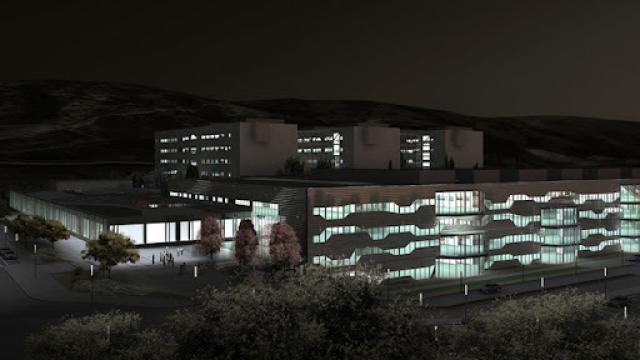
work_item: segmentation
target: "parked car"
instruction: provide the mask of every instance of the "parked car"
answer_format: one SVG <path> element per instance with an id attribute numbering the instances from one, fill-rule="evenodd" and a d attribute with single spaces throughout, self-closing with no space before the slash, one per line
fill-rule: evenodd
<path id="1" fill-rule="evenodd" d="M 631 262 L 639 262 L 640 264 L 640 254 L 635 254 L 632 258 L 628 259 L 627 260 Z"/>
<path id="2" fill-rule="evenodd" d="M 616 296 L 608 301 L 607 304 L 608 306 L 616 308 L 630 307 L 632 301 L 626 296 Z"/>
<path id="3" fill-rule="evenodd" d="M 6 260 L 15 260 L 17 259 L 17 255 L 16 254 L 13 250 L 5 248 L 1 248 L 3 249 L 0 249 L 0 257 L 1 257 Z"/>
<path id="4" fill-rule="evenodd" d="M 15 253 L 12 249 L 6 248 L 0 248 L 0 255 L 3 254 L 7 253 L 12 254 L 12 253 L 15 254 Z"/>
<path id="5" fill-rule="evenodd" d="M 494 294 L 499 293 L 502 289 L 500 285 L 496 284 L 486 284 L 480 288 L 479 291 L 484 294 Z"/>
<path id="6" fill-rule="evenodd" d="M 11 252 L 5 252 L 0 254 L 1 255 L 3 259 L 8 260 L 17 260 L 17 256 L 15 253 Z"/>

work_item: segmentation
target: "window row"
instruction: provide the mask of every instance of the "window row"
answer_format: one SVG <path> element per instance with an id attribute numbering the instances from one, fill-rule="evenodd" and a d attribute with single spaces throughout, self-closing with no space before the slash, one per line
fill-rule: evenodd
<path id="1" fill-rule="evenodd" d="M 349 204 L 340 206 L 326 207 L 313 207 L 313 214 L 321 217 L 327 220 L 345 219 L 348 215 L 355 213 L 382 212 L 386 212 L 400 214 L 411 214 L 416 212 L 420 208 L 424 206 L 432 206 L 436 203 L 434 199 L 416 199 L 411 205 L 405 206 L 401 206 L 393 202 L 370 203 L 360 204 Z"/>
<path id="2" fill-rule="evenodd" d="M 229 151 L 231 150 L 231 146 L 229 145 L 222 145 L 218 146 L 207 146 L 201 147 L 201 151 L 205 152 L 214 151 Z"/>
<path id="3" fill-rule="evenodd" d="M 228 158 L 215 158 L 213 159 L 203 159 L 201 160 L 201 164 L 206 165 L 228 164 L 230 164 L 230 159 Z"/>
<path id="4" fill-rule="evenodd" d="M 366 228 L 355 226 L 339 226 L 326 228 L 319 234 L 313 236 L 313 243 L 324 243 L 334 235 L 349 234 L 366 233 L 373 240 L 381 240 L 392 234 L 397 234 L 408 233 L 418 237 L 421 236 L 434 236 L 439 234 L 440 230 L 440 226 L 437 225 L 433 227 L 426 228 L 422 228 L 415 225 L 393 225 L 381 227 Z"/>
<path id="5" fill-rule="evenodd" d="M 448 191 L 446 192 L 436 192 L 435 197 L 436 214 L 466 214 L 477 213 L 481 211 L 480 191 Z"/>

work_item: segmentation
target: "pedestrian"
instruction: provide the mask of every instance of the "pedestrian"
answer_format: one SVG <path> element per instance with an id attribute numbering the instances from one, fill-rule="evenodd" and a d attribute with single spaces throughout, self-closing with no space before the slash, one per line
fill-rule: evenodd
<path id="1" fill-rule="evenodd" d="M 155 262 L 155 254 L 152 254 L 152 266 Z"/>

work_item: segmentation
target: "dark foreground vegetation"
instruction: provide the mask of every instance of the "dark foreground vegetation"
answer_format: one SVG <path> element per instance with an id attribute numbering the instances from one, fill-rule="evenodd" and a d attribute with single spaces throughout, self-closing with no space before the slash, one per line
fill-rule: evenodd
<path id="1" fill-rule="evenodd" d="M 191 307 L 173 312 L 161 326 L 142 328 L 140 316 L 132 313 L 112 312 L 83 317 L 65 318 L 28 338 L 27 347 L 32 359 L 284 359 L 592 359 L 639 359 L 640 332 L 636 319 L 614 315 L 606 307 L 604 298 L 597 294 L 581 294 L 571 291 L 521 299 L 502 300 L 489 310 L 474 313 L 466 324 L 452 325 L 437 324 L 426 307 L 418 306 L 418 301 L 386 300 L 379 286 L 363 277 L 345 277 L 313 269 L 301 275 L 291 272 L 263 275 L 251 275 L 239 285 L 226 291 L 207 288 L 199 294 Z"/>

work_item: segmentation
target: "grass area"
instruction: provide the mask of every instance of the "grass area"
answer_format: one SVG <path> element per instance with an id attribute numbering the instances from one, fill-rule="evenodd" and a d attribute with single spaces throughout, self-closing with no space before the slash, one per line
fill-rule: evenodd
<path id="1" fill-rule="evenodd" d="M 188 298 L 180 295 L 161 291 L 154 287 L 125 281 L 118 279 L 110 279 L 101 277 L 93 279 L 93 290 L 95 294 L 106 295 L 154 296 L 182 300 L 188 300 Z M 77 271 L 53 273 L 50 275 L 62 285 L 68 289 L 75 292 L 88 293 L 91 291 L 92 282 L 87 271 Z"/>
<path id="2" fill-rule="evenodd" d="M 42 264 L 58 262 L 62 260 L 58 255 L 56 251 L 53 247 L 40 247 L 39 245 L 36 254 L 37 263 Z"/>
<path id="3" fill-rule="evenodd" d="M 33 257 L 33 247 L 35 243 L 37 245 L 36 258 L 38 264 L 44 264 L 57 262 L 62 261 L 57 252 L 55 248 L 47 241 L 41 239 L 35 240 L 28 240 L 20 241 L 18 244 L 19 247 L 25 250 L 19 255 Z"/>
<path id="4" fill-rule="evenodd" d="M 474 280 L 465 282 L 471 288 L 478 287 L 489 283 L 502 284 L 512 282 L 516 282 L 522 279 L 522 274 L 513 273 L 505 276 Z M 541 277 L 545 277 L 575 272 L 576 268 L 572 267 L 571 268 L 553 269 L 543 270 L 532 272 L 527 272 L 523 275 L 525 280 L 537 279 Z M 461 287 L 459 282 L 458 282 L 445 285 L 441 287 L 438 287 L 422 290 L 423 294 L 428 295 L 434 295 L 460 291 Z M 586 268 L 580 267 L 576 269 L 579 271 Z"/>

